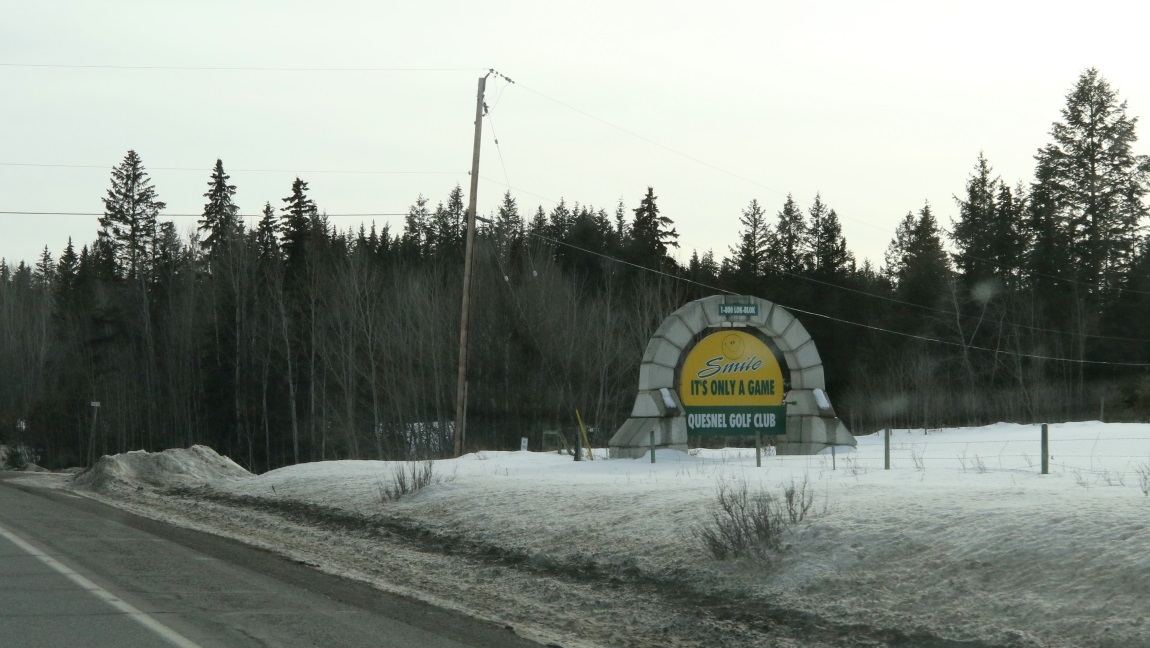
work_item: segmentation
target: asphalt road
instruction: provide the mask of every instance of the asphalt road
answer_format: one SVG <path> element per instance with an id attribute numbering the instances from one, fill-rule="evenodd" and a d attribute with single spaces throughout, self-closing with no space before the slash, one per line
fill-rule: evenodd
<path id="1" fill-rule="evenodd" d="M 125 648 L 162 646 L 209 647 L 281 646 L 433 648 L 448 647 L 539 648 L 510 630 L 322 573 L 275 555 L 233 541 L 148 520 L 69 493 L 12 483 L 13 473 L 0 473 L 0 646 L 54 647 L 115 646 Z"/>

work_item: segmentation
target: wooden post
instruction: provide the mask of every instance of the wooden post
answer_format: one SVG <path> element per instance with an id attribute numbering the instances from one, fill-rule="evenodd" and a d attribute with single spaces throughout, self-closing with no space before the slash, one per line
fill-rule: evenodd
<path id="1" fill-rule="evenodd" d="M 833 471 L 837 469 L 836 466 L 836 446 L 832 445 L 831 447 L 832 451 L 832 469 Z"/>
<path id="2" fill-rule="evenodd" d="M 756 433 L 756 467 L 761 467 L 762 446 L 761 443 L 761 432 L 757 430 Z"/>
<path id="3" fill-rule="evenodd" d="M 479 79 L 474 127 L 473 159 L 470 177 L 470 191 L 465 242 L 465 251 L 462 298 L 456 407 L 454 433 L 454 457 L 462 456 L 466 427 L 466 372 L 468 348 L 468 325 L 471 275 L 476 218 L 476 209 L 481 138 L 481 132 L 484 104 L 484 94 L 487 75 Z"/>
<path id="4" fill-rule="evenodd" d="M 655 432 L 653 428 L 650 432 L 650 447 L 651 457 L 650 461 L 652 464 L 656 464 L 656 459 L 655 452 L 656 448 L 655 443 Z"/>
<path id="5" fill-rule="evenodd" d="M 100 406 L 100 402 L 96 401 L 92 401 L 91 404 L 93 413 L 88 452 L 88 463 L 89 467 L 93 466 L 95 462 L 95 456 L 96 426 L 98 415 L 98 410 Z"/>
<path id="6" fill-rule="evenodd" d="M 1041 427 L 1041 474 L 1045 475 L 1049 474 L 1049 450 L 1048 425 L 1044 423 Z"/>
<path id="7" fill-rule="evenodd" d="M 890 436 L 891 432 L 890 428 L 884 428 L 884 470 L 891 470 L 890 447 Z"/>

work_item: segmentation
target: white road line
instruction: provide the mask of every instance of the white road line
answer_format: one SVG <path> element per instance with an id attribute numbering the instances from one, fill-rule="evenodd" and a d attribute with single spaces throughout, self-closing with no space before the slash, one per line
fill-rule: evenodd
<path id="1" fill-rule="evenodd" d="M 84 577 L 6 529 L 0 525 L 0 535 L 53 569 L 62 574 L 95 596 L 128 616 L 145 627 L 159 635 L 175 646 L 182 648 L 200 648 L 197 644 L 185 638 L 153 618 Z"/>

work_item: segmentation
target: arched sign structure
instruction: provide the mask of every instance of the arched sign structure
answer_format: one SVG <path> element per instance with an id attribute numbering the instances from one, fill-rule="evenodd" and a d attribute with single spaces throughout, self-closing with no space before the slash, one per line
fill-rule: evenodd
<path id="1" fill-rule="evenodd" d="M 640 367 L 639 390 L 631 415 L 609 442 L 614 457 L 640 457 L 651 448 L 651 432 L 655 432 L 655 446 L 687 451 L 688 435 L 736 436 L 760 434 L 777 435 L 776 449 L 779 454 L 814 454 L 831 445 L 857 445 L 855 440 L 834 412 L 826 393 L 822 363 L 814 342 L 800 322 L 789 311 L 766 300 L 749 296 L 713 296 L 688 303 L 667 317 L 649 341 Z"/>

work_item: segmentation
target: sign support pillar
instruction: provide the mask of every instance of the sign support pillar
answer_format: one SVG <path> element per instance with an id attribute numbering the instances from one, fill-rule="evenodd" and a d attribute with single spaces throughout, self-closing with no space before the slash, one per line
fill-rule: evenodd
<path id="1" fill-rule="evenodd" d="M 1049 448 L 1048 425 L 1044 423 L 1041 427 L 1041 474 L 1045 475 L 1049 474 Z"/>
<path id="2" fill-rule="evenodd" d="M 884 428 L 884 470 L 891 470 L 890 447 L 890 436 L 891 432 L 890 428 Z"/>

